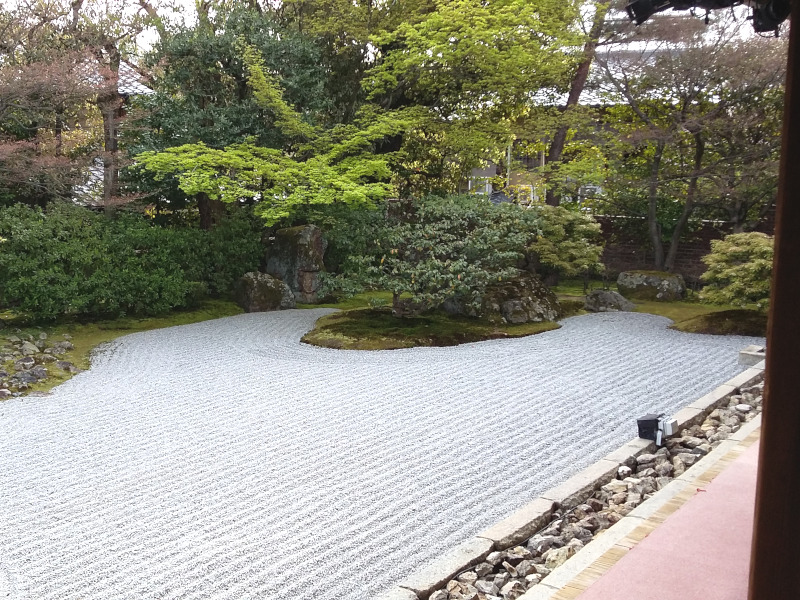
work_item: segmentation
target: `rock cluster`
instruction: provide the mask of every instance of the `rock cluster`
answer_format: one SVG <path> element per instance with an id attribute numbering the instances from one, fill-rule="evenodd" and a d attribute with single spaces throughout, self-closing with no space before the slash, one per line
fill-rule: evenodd
<path id="1" fill-rule="evenodd" d="M 654 453 L 641 455 L 633 462 L 619 467 L 617 478 L 604 485 L 582 504 L 570 511 L 555 510 L 548 525 L 522 545 L 489 554 L 483 562 L 459 575 L 430 596 L 430 600 L 515 600 L 570 558 L 597 534 L 620 520 L 637 506 L 684 472 L 741 426 L 761 411 L 763 383 L 759 383 L 731 397 L 727 406 L 712 411 L 702 424 L 681 431 L 679 436 L 667 440 L 666 445 Z"/>
<path id="2" fill-rule="evenodd" d="M 619 274 L 617 281 L 617 288 L 622 295 L 629 299 L 667 301 L 682 300 L 686 293 L 686 287 L 682 275 L 665 272 L 637 271 L 627 271 Z"/>
<path id="3" fill-rule="evenodd" d="M 488 286 L 482 298 L 480 313 L 466 306 L 457 299 L 452 299 L 445 302 L 442 308 L 450 315 L 482 316 L 499 323 L 520 324 L 530 322 L 555 321 L 561 316 L 561 309 L 557 298 L 550 288 L 543 284 L 537 275 L 527 272 L 523 272 L 513 279 Z"/>
<path id="4" fill-rule="evenodd" d="M 50 369 L 56 369 L 64 372 L 75 373 L 81 371 L 70 362 L 59 358 L 74 348 L 69 335 L 64 333 L 64 340 L 52 342 L 46 333 L 41 332 L 35 337 L 31 335 L 8 335 L 0 344 L 0 399 L 18 396 L 29 389 L 31 385 L 44 381 L 50 376 Z"/>
<path id="5" fill-rule="evenodd" d="M 605 312 L 632 311 L 635 309 L 635 305 L 620 294 L 611 290 L 604 290 L 598 289 L 590 292 L 585 299 L 585 309 L 592 312 Z"/>

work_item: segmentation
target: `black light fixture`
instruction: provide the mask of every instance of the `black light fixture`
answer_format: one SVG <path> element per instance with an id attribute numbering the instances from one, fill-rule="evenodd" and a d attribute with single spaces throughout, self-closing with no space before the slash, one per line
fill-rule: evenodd
<path id="1" fill-rule="evenodd" d="M 671 8 L 675 10 L 688 10 L 699 8 L 707 11 L 732 7 L 743 4 L 742 0 L 632 0 L 626 5 L 625 9 L 631 19 L 639 25 L 643 23 L 655 14 Z M 752 21 L 755 32 L 766 32 L 775 31 L 789 16 L 791 9 L 791 0 L 757 0 L 750 3 L 753 7 Z"/>
<path id="2" fill-rule="evenodd" d="M 784 22 L 789 16 L 791 11 L 791 4 L 790 0 L 770 0 L 770 1 L 757 5 L 753 9 L 753 27 L 756 32 L 768 32 L 777 30 L 780 24 Z"/>

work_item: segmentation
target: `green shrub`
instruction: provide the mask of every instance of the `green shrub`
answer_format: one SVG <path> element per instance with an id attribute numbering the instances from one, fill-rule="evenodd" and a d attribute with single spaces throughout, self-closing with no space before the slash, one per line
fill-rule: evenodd
<path id="1" fill-rule="evenodd" d="M 354 252 L 341 265 L 342 274 L 333 280 L 332 286 L 350 294 L 367 288 L 384 289 L 393 293 L 393 307 L 396 315 L 414 314 L 437 307 L 450 298 L 455 298 L 465 306 L 479 310 L 483 293 L 489 284 L 516 276 L 526 255 L 535 255 L 537 265 L 573 273 L 596 262 L 601 249 L 593 240 L 597 232 L 589 218 L 564 211 L 522 207 L 512 204 L 494 205 L 487 200 L 476 196 L 451 196 L 444 198 L 434 197 L 390 203 L 385 210 L 367 213 L 349 224 L 350 244 L 344 244 L 334 235 L 334 241 Z M 548 232 L 550 243 L 546 243 L 544 231 Z"/>
<path id="2" fill-rule="evenodd" d="M 723 240 L 716 240 L 711 243 L 712 251 L 702 259 L 709 269 L 700 277 L 707 284 L 700 293 L 701 300 L 717 304 L 728 304 L 743 307 L 754 303 L 758 309 L 764 309 L 768 304 L 770 292 L 770 284 L 774 250 L 772 237 L 761 233 L 753 232 L 727 235 Z"/>
<path id="3" fill-rule="evenodd" d="M 154 226 L 140 215 L 123 213 L 112 219 L 66 202 L 50 205 L 45 211 L 19 205 L 0 210 L 0 305 L 22 312 L 37 320 L 51 320 L 67 316 L 114 317 L 126 315 L 154 315 L 195 304 L 207 292 L 220 294 L 229 292 L 234 280 L 246 271 L 257 268 L 260 257 L 260 233 L 251 226 L 246 218 L 231 219 L 212 232 L 187 229 L 166 229 Z"/>
<path id="4" fill-rule="evenodd" d="M 192 228 L 169 228 L 170 240 L 169 244 L 173 262 L 182 269 L 189 280 L 204 283 L 207 287 L 208 293 L 215 296 L 230 294 L 234 284 L 244 273 L 258 270 L 263 254 L 261 235 L 264 228 L 263 221 L 254 216 L 249 209 L 239 208 L 209 231 Z"/>

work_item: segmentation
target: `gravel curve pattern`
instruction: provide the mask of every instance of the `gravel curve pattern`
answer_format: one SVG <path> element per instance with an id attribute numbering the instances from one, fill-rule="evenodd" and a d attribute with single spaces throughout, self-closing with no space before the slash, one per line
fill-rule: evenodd
<path id="1" fill-rule="evenodd" d="M 250 314 L 123 337 L 97 354 L 92 368 L 55 389 L 53 396 L 0 401 L 0 598 L 14 600 L 197 599 L 366 600 L 635 436 L 635 418 L 646 412 L 674 412 L 741 371 L 736 353 L 759 338 L 707 336 L 668 331 L 666 318 L 632 313 L 597 314 L 566 319 L 561 329 L 522 339 L 488 341 L 454 347 L 371 352 L 326 350 L 299 343 L 300 338 L 327 309 Z"/>

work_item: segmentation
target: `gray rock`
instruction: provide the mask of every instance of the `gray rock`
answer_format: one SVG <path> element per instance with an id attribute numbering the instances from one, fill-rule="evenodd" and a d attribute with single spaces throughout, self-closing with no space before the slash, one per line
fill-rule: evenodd
<path id="1" fill-rule="evenodd" d="M 546 568 L 551 570 L 560 566 L 576 553 L 576 548 L 569 546 L 565 546 L 560 548 L 554 548 L 547 551 L 543 556 Z"/>
<path id="2" fill-rule="evenodd" d="M 692 436 L 686 437 L 681 439 L 681 443 L 684 447 L 692 449 L 697 447 L 705 443 L 704 439 L 697 437 Z"/>
<path id="3" fill-rule="evenodd" d="M 609 290 L 594 290 L 586 296 L 584 308 L 592 312 L 605 312 L 632 311 L 635 309 L 635 305 L 617 292 Z"/>
<path id="4" fill-rule="evenodd" d="M 679 459 L 686 467 L 691 466 L 698 460 L 698 455 L 691 453 L 678 453 L 675 458 Z"/>
<path id="5" fill-rule="evenodd" d="M 526 584 L 528 589 L 540 583 L 542 578 L 542 576 L 537 573 L 531 574 L 525 577 Z"/>
<path id="6" fill-rule="evenodd" d="M 274 238 L 269 241 L 266 254 L 266 272 L 286 283 L 294 295 L 297 302 L 308 303 L 319 303 L 319 290 L 321 285 L 320 274 L 325 271 L 324 254 L 327 248 L 327 243 L 320 229 L 312 224 L 278 230 Z"/>
<path id="7" fill-rule="evenodd" d="M 469 584 L 474 585 L 478 579 L 478 575 L 473 571 L 468 571 L 459 575 L 456 579 L 460 582 Z"/>
<path id="8" fill-rule="evenodd" d="M 74 374 L 80 372 L 80 369 L 79 369 L 69 361 L 57 361 L 55 364 L 56 367 L 60 369 Z"/>
<path id="9" fill-rule="evenodd" d="M 752 409 L 751 405 L 745 404 L 739 404 L 735 406 L 736 410 L 742 413 L 746 413 L 750 412 Z"/>
<path id="10" fill-rule="evenodd" d="M 429 596 L 429 600 L 448 600 L 448 595 L 446 591 L 442 590 L 438 590 L 434 592 Z"/>
<path id="11" fill-rule="evenodd" d="M 515 567 L 518 577 L 522 577 L 524 578 L 533 573 L 536 573 L 536 569 L 535 564 L 532 560 L 523 560 Z"/>
<path id="12" fill-rule="evenodd" d="M 499 590 L 495 583 L 484 580 L 480 580 L 474 584 L 479 593 L 497 595 L 499 592 Z"/>
<path id="13" fill-rule="evenodd" d="M 580 528 L 586 530 L 593 533 L 602 527 L 599 519 L 596 515 L 591 515 L 577 522 L 576 525 Z"/>
<path id="14" fill-rule="evenodd" d="M 517 571 L 515 566 L 510 563 L 506 561 L 504 561 L 501 565 L 506 571 L 510 575 L 515 578 L 520 576 Z"/>
<path id="15" fill-rule="evenodd" d="M 644 271 L 630 271 L 620 273 L 616 283 L 620 293 L 627 298 L 632 299 L 664 301 L 670 301 L 683 299 L 686 292 L 686 287 L 682 276 L 666 272 Z"/>
<path id="16" fill-rule="evenodd" d="M 31 356 L 27 356 L 18 360 L 14 364 L 14 368 L 19 371 L 22 370 L 27 370 L 32 368 L 36 364 L 35 359 Z"/>
<path id="17" fill-rule="evenodd" d="M 295 308 L 295 296 L 290 288 L 282 281 L 268 274 L 257 272 L 251 272 L 246 274 L 235 284 L 234 295 L 235 301 L 247 312 L 261 312 Z"/>
<path id="18" fill-rule="evenodd" d="M 66 351 L 69 351 L 74 349 L 74 345 L 69 341 L 65 340 L 66 341 L 60 341 L 53 344 L 53 348 L 55 348 Z"/>
<path id="19" fill-rule="evenodd" d="M 47 378 L 48 372 L 46 368 L 42 366 L 36 366 L 29 370 L 33 376 L 37 377 L 38 380 L 42 380 Z"/>
<path id="20" fill-rule="evenodd" d="M 494 567 L 490 564 L 486 562 L 482 562 L 473 569 L 478 576 L 479 577 L 483 577 L 487 575 L 493 571 Z"/>
<path id="21" fill-rule="evenodd" d="M 22 343 L 20 350 L 24 356 L 28 356 L 37 354 L 41 351 L 36 345 L 30 342 L 26 341 Z"/>
<path id="22" fill-rule="evenodd" d="M 36 383 L 40 380 L 35 374 L 30 371 L 22 371 L 17 373 L 11 377 L 11 381 L 15 383 L 18 389 L 22 389 L 20 384 L 31 384 Z"/>
<path id="23" fill-rule="evenodd" d="M 12 397 L 12 393 L 10 390 L 6 389 L 0 389 L 0 400 L 2 399 L 6 399 Z"/>
<path id="24" fill-rule="evenodd" d="M 659 477 L 668 477 L 673 473 L 674 469 L 673 465 L 669 462 L 664 461 L 657 464 L 655 468 L 655 471 Z"/>
<path id="25" fill-rule="evenodd" d="M 602 502 L 595 498 L 589 498 L 586 502 L 587 505 L 590 506 L 593 511 L 596 512 L 603 510 L 604 506 Z"/>
<path id="26" fill-rule="evenodd" d="M 481 308 L 479 312 L 467 306 L 463 300 L 456 297 L 448 300 L 441 307 L 450 315 L 483 316 L 495 322 L 519 324 L 529 322 L 555 321 L 561 316 L 561 309 L 556 296 L 535 274 L 524 272 L 516 278 L 488 286 L 480 302 Z"/>
<path id="27" fill-rule="evenodd" d="M 6 337 L 7 341 L 8 341 L 14 344 L 16 344 L 22 342 L 21 338 L 17 336 L 13 335 Z"/>
<path id="28" fill-rule="evenodd" d="M 501 563 L 504 559 L 504 553 L 497 551 L 493 551 L 486 557 L 485 561 L 491 565 L 495 566 Z"/>
<path id="29" fill-rule="evenodd" d="M 552 535 L 540 535 L 536 534 L 528 541 L 528 548 L 533 552 L 537 554 L 543 554 L 555 545 L 557 544 L 557 537 Z"/>
<path id="30" fill-rule="evenodd" d="M 44 332 L 40 332 L 37 337 L 41 340 L 46 340 L 48 339 L 48 335 Z"/>
<path id="31" fill-rule="evenodd" d="M 653 463 L 657 460 L 657 456 L 653 454 L 643 454 L 638 456 L 636 460 L 638 465 L 643 465 Z"/>
<path id="32" fill-rule="evenodd" d="M 500 590 L 500 595 L 508 600 L 515 600 L 524 594 L 527 588 L 518 581 L 510 581 L 503 586 Z"/>
<path id="33" fill-rule="evenodd" d="M 616 480 L 611 480 L 608 484 L 604 485 L 601 489 L 611 494 L 614 494 L 622 492 L 627 492 L 628 486 L 624 481 Z"/>

